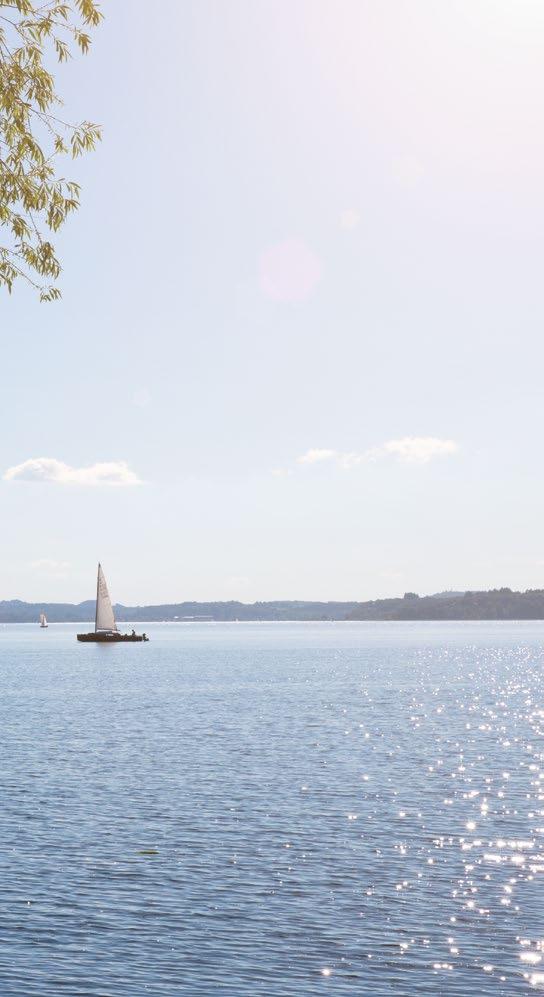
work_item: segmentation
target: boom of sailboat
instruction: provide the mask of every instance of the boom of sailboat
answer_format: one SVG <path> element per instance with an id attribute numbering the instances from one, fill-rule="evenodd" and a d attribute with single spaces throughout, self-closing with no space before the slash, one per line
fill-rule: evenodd
<path id="1" fill-rule="evenodd" d="M 98 566 L 95 623 L 95 631 L 88 633 L 77 634 L 77 640 L 83 642 L 140 642 L 149 640 L 146 634 L 137 634 L 133 629 L 131 634 L 122 633 L 118 630 L 111 601 L 102 567 L 99 562 Z"/>

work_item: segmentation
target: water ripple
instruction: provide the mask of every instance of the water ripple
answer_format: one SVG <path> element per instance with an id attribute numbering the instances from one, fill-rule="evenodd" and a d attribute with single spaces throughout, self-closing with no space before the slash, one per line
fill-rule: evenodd
<path id="1" fill-rule="evenodd" d="M 517 995 L 544 989 L 544 946 L 540 914 L 544 867 L 544 664 L 538 625 L 248 625 L 154 627 L 150 645 L 109 648 L 79 648 L 69 627 L 50 627 L 46 636 L 21 626 L 0 631 L 1 817 L 0 991 L 4 997 L 131 997 L 188 994 L 276 995 L 353 994 Z"/>

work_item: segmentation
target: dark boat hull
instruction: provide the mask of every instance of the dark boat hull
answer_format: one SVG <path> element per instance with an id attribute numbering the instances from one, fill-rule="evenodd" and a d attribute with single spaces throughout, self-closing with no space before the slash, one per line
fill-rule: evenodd
<path id="1" fill-rule="evenodd" d="M 77 640 L 81 642 L 119 643 L 124 642 L 141 642 L 150 640 L 147 636 L 134 634 L 112 634 L 91 632 L 89 633 L 77 634 Z"/>

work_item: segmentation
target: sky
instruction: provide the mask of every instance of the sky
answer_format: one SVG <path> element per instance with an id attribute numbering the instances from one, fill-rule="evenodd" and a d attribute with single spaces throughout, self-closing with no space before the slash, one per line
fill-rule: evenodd
<path id="1" fill-rule="evenodd" d="M 104 19 L 87 58 L 76 58 L 57 72 L 67 117 L 101 122 L 105 136 L 97 152 L 62 168 L 82 185 L 82 206 L 55 240 L 63 265 L 61 302 L 42 305 L 25 286 L 1 294 L 0 598 L 77 601 L 94 596 L 96 561 L 102 561 L 113 599 L 129 605 L 184 600 L 357 599 L 455 589 L 544 588 L 542 419 L 544 355 L 541 274 L 544 233 L 544 5 L 538 0 L 206 0 L 161 0 L 159 17 L 144 0 L 103 0 Z"/>

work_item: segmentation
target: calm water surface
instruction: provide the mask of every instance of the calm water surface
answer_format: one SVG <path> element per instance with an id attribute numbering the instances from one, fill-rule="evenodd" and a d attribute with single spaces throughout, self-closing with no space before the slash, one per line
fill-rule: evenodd
<path id="1" fill-rule="evenodd" d="M 5 997 L 216 995 L 513 995 L 544 991 L 544 660 L 543 624 L 205 624 L 149 626 L 150 644 L 108 647 L 77 645 L 73 626 L 0 626 L 0 993 Z"/>

